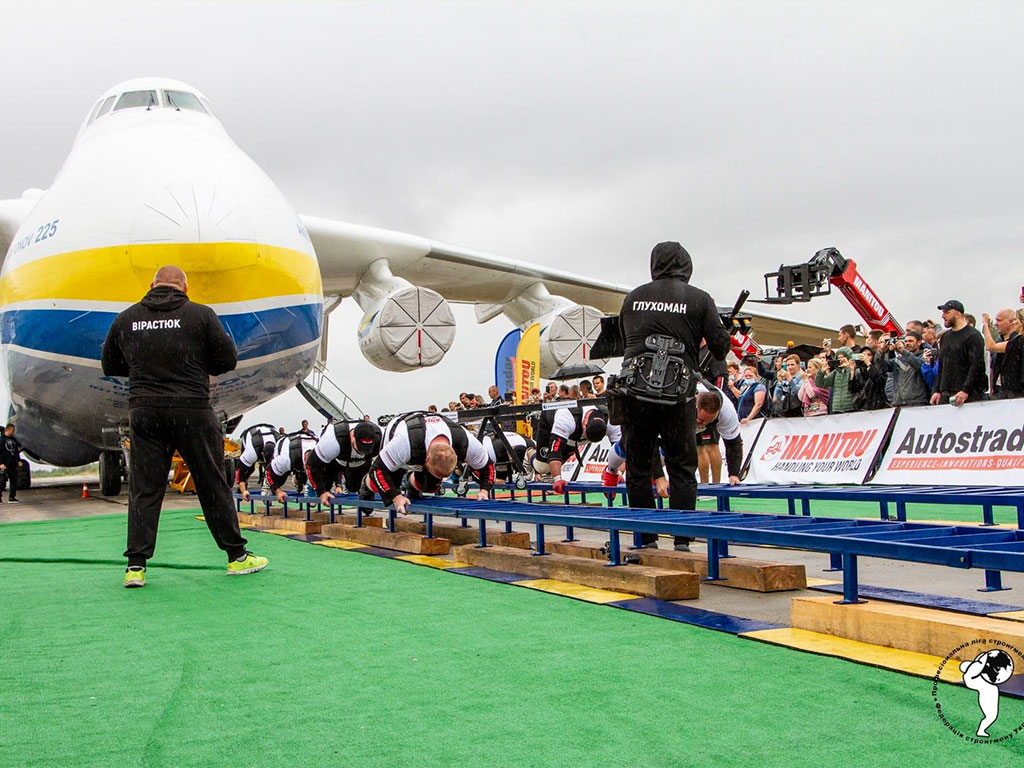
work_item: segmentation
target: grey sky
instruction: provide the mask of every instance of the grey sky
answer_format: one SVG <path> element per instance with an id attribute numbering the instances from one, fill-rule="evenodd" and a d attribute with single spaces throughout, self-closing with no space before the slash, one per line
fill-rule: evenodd
<path id="1" fill-rule="evenodd" d="M 936 304 L 955 295 L 975 314 L 1015 305 L 1024 276 L 1017 251 L 1021 238 L 1022 116 L 1015 79 L 1024 69 L 1024 5 L 1008 3 L 591 3 L 446 4 L 352 3 L 51 4 L 0 2 L 0 71 L 5 72 L 0 122 L 0 198 L 51 182 L 86 111 L 104 88 L 131 77 L 156 73 L 187 81 L 207 93 L 234 140 L 262 166 L 300 212 L 402 230 L 517 259 L 555 265 L 631 285 L 646 280 L 649 248 L 660 240 L 679 239 L 695 258 L 694 282 L 729 302 L 743 286 L 761 297 L 763 272 L 832 244 L 858 262 L 868 280 L 901 320 L 937 316 Z M 459 390 L 483 390 L 491 380 L 495 345 L 510 326 L 503 318 L 475 328 L 470 310 L 459 307 L 456 345 L 438 368 L 406 375 L 379 373 L 359 355 L 354 338 L 360 310 L 347 301 L 332 319 L 331 369 L 335 377 L 372 413 L 453 399 Z M 858 319 L 839 295 L 778 313 L 833 325 Z M 294 393 L 261 410 L 263 419 L 300 419 L 300 401 Z"/>

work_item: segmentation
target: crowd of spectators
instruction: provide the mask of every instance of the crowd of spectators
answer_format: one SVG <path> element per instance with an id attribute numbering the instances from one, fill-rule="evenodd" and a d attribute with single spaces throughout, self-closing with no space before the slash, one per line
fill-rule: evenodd
<path id="1" fill-rule="evenodd" d="M 1000 309 L 993 320 L 984 312 L 979 331 L 976 320 L 958 300 L 949 300 L 939 307 L 942 322 L 910 320 L 902 336 L 871 330 L 860 345 L 856 328 L 850 324 L 839 328 L 835 341 L 825 338 L 820 348 L 799 347 L 772 355 L 755 354 L 729 366 L 725 393 L 733 400 L 742 423 L 765 417 L 817 416 L 832 413 L 845 413 L 891 407 L 947 403 L 958 406 L 974 400 L 1024 398 L 1024 310 Z"/>
<path id="2" fill-rule="evenodd" d="M 546 383 L 544 390 L 535 387 L 524 403 L 518 403 L 515 392 L 508 392 L 501 394 L 499 388 L 495 385 L 490 386 L 486 397 L 467 392 L 460 393 L 458 401 L 450 401 L 446 407 L 442 408 L 440 412 L 449 412 L 501 405 L 538 404 L 558 400 L 585 400 L 603 396 L 605 389 L 605 376 L 598 374 L 591 379 L 583 379 L 573 384 L 550 381 Z M 431 412 L 438 412 L 437 405 L 430 405 L 427 409 Z"/>

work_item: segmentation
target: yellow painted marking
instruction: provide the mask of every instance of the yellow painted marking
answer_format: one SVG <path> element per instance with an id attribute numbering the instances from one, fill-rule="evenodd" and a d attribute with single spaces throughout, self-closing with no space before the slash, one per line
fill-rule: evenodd
<path id="1" fill-rule="evenodd" d="M 416 564 L 440 569 L 459 568 L 470 567 L 469 564 L 460 562 L 441 559 L 433 556 L 412 554 L 395 557 L 395 559 Z"/>
<path id="2" fill-rule="evenodd" d="M 1021 622 L 1024 622 L 1024 611 L 1019 610 L 1017 611 L 1012 611 L 992 613 L 988 614 L 989 617 Z"/>
<path id="3" fill-rule="evenodd" d="M 364 544 L 343 540 L 323 540 L 311 542 L 315 545 L 346 550 L 362 549 L 367 546 Z"/>
<path id="4" fill-rule="evenodd" d="M 926 678 L 933 678 L 942 661 L 941 657 L 911 651 L 889 648 L 825 634 L 794 628 L 780 628 L 741 633 L 742 637 L 756 639 L 769 643 L 899 671 Z M 956 664 L 948 663 L 943 668 L 940 678 L 946 682 L 962 683 L 962 677 Z"/>
<path id="5" fill-rule="evenodd" d="M 291 530 L 283 529 L 265 529 L 260 532 L 276 535 L 286 536 L 290 535 L 294 535 L 301 532 Z"/>
<path id="6" fill-rule="evenodd" d="M 839 584 L 839 581 L 813 577 L 806 577 L 806 583 L 808 588 Z"/>
<path id="7" fill-rule="evenodd" d="M 589 587 L 578 584 L 549 579 L 515 581 L 516 585 L 599 604 L 603 604 L 625 600 L 638 599 L 637 595 Z"/>
<path id="8" fill-rule="evenodd" d="M 315 258 L 299 251 L 264 244 L 263 243 L 178 243 L 121 245 L 63 253 L 35 260 L 10 271 L 0 279 L 0 306 L 18 302 L 43 299 L 81 299 L 135 303 L 147 292 L 155 270 L 160 266 L 171 263 L 181 266 L 188 273 L 190 298 L 204 304 L 251 300 L 286 295 L 320 294 L 322 289 L 319 267 Z"/>
<path id="9" fill-rule="evenodd" d="M 202 515 L 197 515 L 195 516 L 194 516 L 196 520 L 203 521 L 205 521 L 205 517 Z"/>

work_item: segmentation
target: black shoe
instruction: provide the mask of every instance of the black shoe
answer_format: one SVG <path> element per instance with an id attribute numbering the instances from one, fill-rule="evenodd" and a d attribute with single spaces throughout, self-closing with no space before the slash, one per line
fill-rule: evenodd
<path id="1" fill-rule="evenodd" d="M 20 500 L 19 500 L 15 498 L 10 498 L 9 501 L 9 503 L 21 503 Z"/>

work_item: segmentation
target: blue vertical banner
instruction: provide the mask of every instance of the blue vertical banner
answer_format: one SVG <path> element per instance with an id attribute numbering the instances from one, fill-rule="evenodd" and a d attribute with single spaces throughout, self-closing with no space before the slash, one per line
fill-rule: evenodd
<path id="1" fill-rule="evenodd" d="M 495 359 L 495 376 L 494 381 L 499 389 L 499 396 L 503 397 L 506 392 L 515 391 L 516 385 L 515 372 L 517 351 L 522 333 L 519 329 L 513 329 L 503 338 L 498 347 Z"/>

